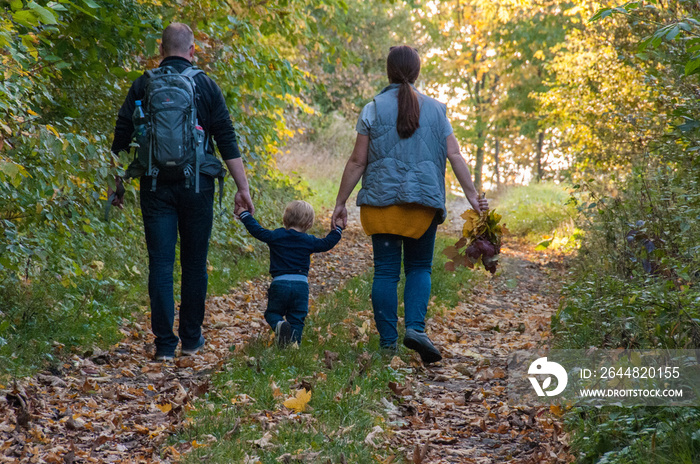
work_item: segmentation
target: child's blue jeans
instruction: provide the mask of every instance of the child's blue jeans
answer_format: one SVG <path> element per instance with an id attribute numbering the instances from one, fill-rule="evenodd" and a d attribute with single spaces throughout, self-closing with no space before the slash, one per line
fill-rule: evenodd
<path id="1" fill-rule="evenodd" d="M 268 290 L 268 304 L 264 316 L 269 325 L 274 330 L 279 322 L 285 319 L 291 325 L 292 331 L 292 341 L 300 344 L 306 316 L 308 313 L 308 307 L 309 291 L 308 282 L 303 281 L 283 280 L 274 280 L 271 284 Z"/>
<path id="2" fill-rule="evenodd" d="M 404 293 L 405 319 L 405 328 L 423 332 L 425 328 L 425 319 L 431 291 L 431 277 L 434 243 L 438 224 L 436 219 L 419 240 L 391 234 L 372 234 L 374 258 L 374 277 L 372 291 L 372 301 L 375 321 L 380 337 L 380 346 L 391 347 L 396 345 L 398 338 L 397 324 L 398 320 L 398 303 L 397 288 L 400 278 L 403 250 L 403 262 L 406 279 Z"/>

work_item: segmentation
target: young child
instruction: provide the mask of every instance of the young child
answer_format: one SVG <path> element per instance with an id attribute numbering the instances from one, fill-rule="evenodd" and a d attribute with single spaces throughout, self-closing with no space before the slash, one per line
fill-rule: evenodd
<path id="1" fill-rule="evenodd" d="M 314 223 L 314 211 L 311 205 L 304 201 L 297 200 L 288 204 L 284 212 L 283 219 L 284 228 L 269 230 L 262 227 L 247 210 L 237 211 L 239 218 L 253 237 L 268 244 L 270 251 L 270 274 L 274 278 L 268 290 L 268 305 L 264 317 L 275 333 L 278 346 L 282 347 L 295 342 L 300 344 L 305 320 L 308 313 L 308 274 L 310 266 L 310 254 L 327 251 L 333 248 L 341 238 L 342 229 L 339 227 L 333 230 L 323 239 L 305 233 Z"/>

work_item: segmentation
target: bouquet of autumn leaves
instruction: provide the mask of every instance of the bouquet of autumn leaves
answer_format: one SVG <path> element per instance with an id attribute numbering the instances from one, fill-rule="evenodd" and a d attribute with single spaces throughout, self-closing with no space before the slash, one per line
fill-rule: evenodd
<path id="1" fill-rule="evenodd" d="M 499 224 L 502 217 L 493 210 L 488 210 L 478 213 L 473 210 L 468 210 L 461 215 L 465 222 L 462 233 L 462 238 L 453 246 L 447 247 L 443 252 L 450 260 L 445 265 L 446 270 L 453 271 L 460 265 L 472 268 L 481 261 L 486 270 L 494 274 L 498 263 L 503 234 L 508 232 L 505 226 Z"/>

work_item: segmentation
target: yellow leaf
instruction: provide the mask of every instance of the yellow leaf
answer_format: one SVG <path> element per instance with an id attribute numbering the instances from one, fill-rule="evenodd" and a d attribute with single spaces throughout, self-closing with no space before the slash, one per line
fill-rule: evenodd
<path id="1" fill-rule="evenodd" d="M 368 320 L 364 321 L 360 329 L 360 333 L 363 334 L 363 335 L 368 333 L 370 329 L 370 324 Z"/>
<path id="2" fill-rule="evenodd" d="M 46 125 L 47 130 L 48 130 L 54 134 L 58 139 L 60 136 L 58 132 L 54 127 L 50 125 Z"/>
<path id="3" fill-rule="evenodd" d="M 468 220 L 470 219 L 477 220 L 479 215 L 473 209 L 469 209 L 464 212 L 461 216 L 462 219 Z"/>
<path id="4" fill-rule="evenodd" d="M 196 441 L 196 439 L 192 441 L 192 445 L 194 449 L 208 446 L 208 444 L 204 443 L 201 444 Z"/>
<path id="5" fill-rule="evenodd" d="M 37 115 L 39 114 L 34 111 L 30 109 L 27 110 L 27 111 L 30 115 L 35 116 L 39 116 Z"/>
<path id="6" fill-rule="evenodd" d="M 559 405 L 551 405 L 550 408 L 550 412 L 555 416 L 560 417 L 564 414 L 565 410 Z"/>
<path id="7" fill-rule="evenodd" d="M 172 410 L 172 404 L 170 403 L 169 403 L 161 405 L 162 404 L 156 404 L 156 405 L 163 413 L 167 413 Z"/>
<path id="8" fill-rule="evenodd" d="M 299 413 L 303 412 L 311 398 L 311 392 L 305 389 L 301 389 L 297 391 L 296 396 L 288 399 L 283 402 L 284 406 L 295 411 Z"/>

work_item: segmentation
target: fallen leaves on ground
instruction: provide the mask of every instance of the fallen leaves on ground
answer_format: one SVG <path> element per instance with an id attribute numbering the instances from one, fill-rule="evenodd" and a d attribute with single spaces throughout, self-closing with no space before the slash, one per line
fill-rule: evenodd
<path id="1" fill-rule="evenodd" d="M 133 315 L 133 320 L 121 328 L 124 340 L 105 351 L 96 349 L 65 355 L 62 363 L 33 377 L 19 380 L 14 385 L 0 385 L 0 462 L 98 463 L 121 462 L 138 462 L 147 463 L 179 461 L 184 453 L 193 448 L 209 446 L 208 442 L 197 441 L 165 447 L 166 438 L 188 424 L 183 414 L 193 408 L 193 399 L 209 392 L 211 374 L 220 370 L 233 351 L 238 352 L 251 337 L 273 335 L 263 318 L 269 277 L 264 276 L 256 280 L 241 283 L 228 294 L 208 299 L 203 331 L 208 343 L 200 354 L 189 357 L 177 357 L 173 363 L 152 362 L 152 338 L 147 311 Z M 364 272 L 372 263 L 371 249 L 367 239 L 356 225 L 346 231 L 339 245 L 329 252 L 313 255 L 310 276 L 311 309 L 318 294 L 340 288 L 346 280 Z M 244 394 L 232 398 L 232 402 L 244 403 L 256 400 Z M 265 447 L 267 443 L 263 436 L 255 445 Z M 272 386 L 273 394 L 282 395 L 276 386 Z M 251 455 L 248 462 L 258 462 L 257 456 Z M 330 355 L 330 369 L 337 358 Z M 237 425 L 229 433 L 236 434 Z"/>
<path id="2" fill-rule="evenodd" d="M 188 424 L 185 412 L 193 408 L 193 400 L 209 392 L 211 374 L 220 370 L 232 351 L 237 354 L 251 337 L 272 335 L 263 318 L 268 277 L 242 283 L 228 295 L 208 299 L 204 330 L 208 345 L 197 356 L 177 358 L 174 363 L 152 363 L 150 323 L 142 313 L 121 329 L 125 339 L 107 351 L 96 350 L 64 356 L 62 364 L 36 376 L 0 387 L 0 462 L 47 462 L 51 463 L 98 462 L 179 462 L 188 451 L 209 446 L 217 438 L 210 436 L 171 446 L 166 444 L 166 438 Z M 387 385 L 387 399 L 381 403 L 389 420 L 385 427 L 377 426 L 364 438 L 367 446 L 400 450 L 407 461 L 415 464 L 452 463 L 560 463 L 572 461 L 567 452 L 568 438 L 557 421 L 562 411 L 509 406 L 505 398 L 505 360 L 510 351 L 546 345 L 550 317 L 557 303 L 557 294 L 545 272 L 550 259 L 519 243 L 503 247 L 503 273 L 474 289 L 462 303 L 429 320 L 427 330 L 444 355 L 442 364 L 425 369 L 415 355 L 408 364 L 397 355 L 388 364 L 394 369 L 409 373 L 405 382 Z M 340 288 L 344 281 L 369 269 L 372 257 L 368 240 L 353 226 L 333 251 L 314 256 L 310 276 L 311 297 Z M 294 397 L 300 413 L 308 407 L 312 382 L 326 380 L 322 371 L 315 377 L 291 386 L 304 396 Z M 243 463 L 261 462 L 255 451 L 272 446 L 271 423 L 261 437 L 253 441 Z M 365 321 L 359 326 L 348 324 L 358 341 L 366 341 L 373 330 L 371 308 L 355 315 Z M 357 394 L 356 378 L 364 373 L 371 358 L 366 354 L 338 396 Z M 280 456 L 278 462 L 315 462 L 319 454 L 302 450 Z M 329 371 L 339 362 L 338 354 L 326 351 L 322 362 Z M 249 404 L 257 400 L 241 392 L 230 400 L 234 404 Z M 238 419 L 221 439 L 230 439 L 238 433 L 242 423 Z M 270 389 L 279 402 L 287 395 L 271 380 Z M 333 337 L 330 327 L 317 329 L 318 338 Z M 310 414 L 288 413 L 300 421 L 309 421 Z M 353 426 L 330 433 L 329 439 L 345 434 Z M 268 417 L 250 418 L 267 424 Z M 386 462 L 400 462 L 392 456 Z"/>
<path id="3" fill-rule="evenodd" d="M 554 280 L 545 271 L 551 267 L 559 269 L 562 264 L 553 257 L 535 252 L 530 244 L 511 240 L 503 248 L 503 272 L 476 286 L 460 304 L 428 320 L 426 331 L 443 354 L 443 362 L 424 369 L 416 360 L 408 381 L 412 388 L 394 383 L 387 385 L 402 416 L 393 419 L 396 429 L 391 436 L 391 446 L 402 450 L 407 461 L 420 464 L 451 463 L 493 464 L 506 462 L 519 464 L 566 463 L 574 461 L 568 452 L 568 436 L 562 432 L 558 411 L 510 404 L 506 396 L 506 357 L 514 351 L 546 346 L 551 316 L 558 306 L 558 292 Z"/>

